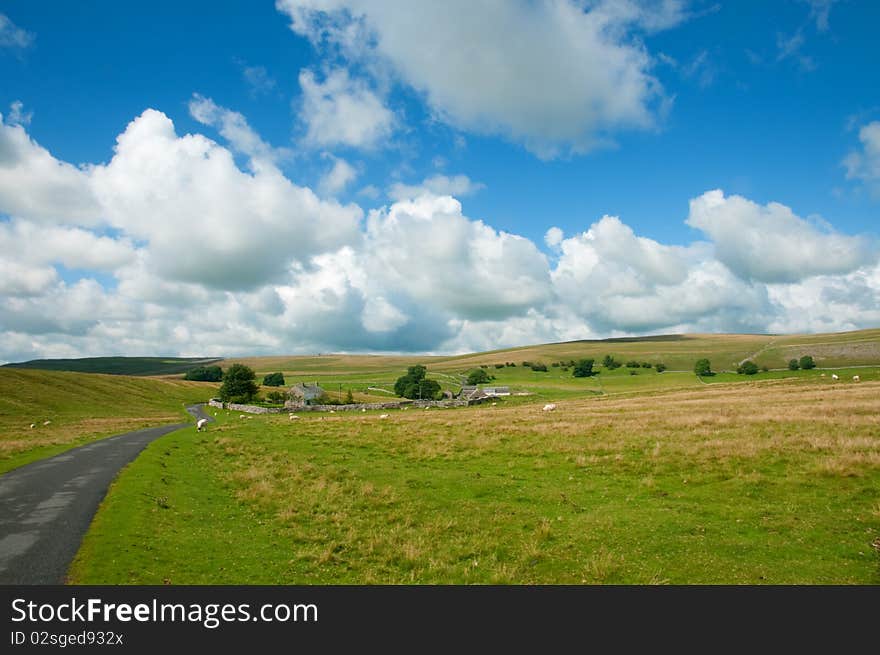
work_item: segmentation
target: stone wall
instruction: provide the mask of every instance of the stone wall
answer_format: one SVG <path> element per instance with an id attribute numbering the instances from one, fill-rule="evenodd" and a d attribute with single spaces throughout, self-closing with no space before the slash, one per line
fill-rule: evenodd
<path id="1" fill-rule="evenodd" d="M 208 405 L 212 407 L 255 414 L 273 414 L 285 411 L 295 412 L 332 411 L 346 411 L 381 410 L 414 408 L 419 409 L 430 408 L 446 408 L 463 407 L 480 403 L 483 399 L 470 401 L 466 400 L 406 400 L 378 403 L 361 403 L 338 405 L 302 405 L 288 401 L 283 408 L 273 408 L 251 405 L 232 403 L 224 403 L 216 399 L 210 399 Z"/>

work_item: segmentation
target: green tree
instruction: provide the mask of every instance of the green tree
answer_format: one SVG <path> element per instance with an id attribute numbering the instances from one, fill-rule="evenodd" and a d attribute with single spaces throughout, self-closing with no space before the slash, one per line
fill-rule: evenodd
<path id="1" fill-rule="evenodd" d="M 219 396 L 222 401 L 227 402 L 247 402 L 253 399 L 257 392 L 258 388 L 255 382 L 255 374 L 252 369 L 242 364 L 236 363 L 228 368 L 223 377 L 223 383 L 219 391 Z"/>
<path id="2" fill-rule="evenodd" d="M 487 371 L 481 368 L 479 369 L 475 369 L 470 372 L 467 378 L 467 383 L 470 385 L 474 385 L 486 383 L 490 381 L 490 377 Z"/>
<path id="3" fill-rule="evenodd" d="M 626 363 L 626 367 L 629 368 L 639 368 L 641 363 L 635 360 L 631 360 L 627 362 Z"/>
<path id="4" fill-rule="evenodd" d="M 694 367 L 694 371 L 697 376 L 711 376 L 715 374 L 711 370 L 710 360 L 703 358 L 696 361 Z"/>
<path id="5" fill-rule="evenodd" d="M 186 372 L 183 379 L 195 381 L 210 381 L 214 382 L 222 380 L 223 374 L 222 370 L 220 366 L 200 366 Z"/>
<path id="6" fill-rule="evenodd" d="M 750 375 L 754 375 L 758 373 L 759 369 L 755 363 L 750 360 L 747 360 L 738 366 L 737 373 L 741 374 Z"/>
<path id="7" fill-rule="evenodd" d="M 420 383 L 425 380 L 427 369 L 421 365 L 416 365 L 408 368 L 406 375 L 399 377 L 394 385 L 394 391 L 396 395 L 409 398 L 417 398 L 420 387 Z M 412 387 L 415 387 L 415 396 L 406 394 L 412 394 Z"/>
<path id="8" fill-rule="evenodd" d="M 532 363 L 531 368 L 533 371 L 538 372 L 547 372 L 547 367 L 544 363 L 538 362 L 534 363 Z"/>
<path id="9" fill-rule="evenodd" d="M 815 368 L 816 365 L 812 357 L 808 355 L 800 357 L 799 364 L 800 368 L 804 370 L 809 370 Z"/>
<path id="10" fill-rule="evenodd" d="M 797 359 L 791 359 L 788 363 L 788 369 L 792 371 L 795 371 L 799 369 L 799 363 Z"/>
<path id="11" fill-rule="evenodd" d="M 592 359 L 581 359 L 576 364 L 573 370 L 573 377 L 589 377 L 595 374 L 593 370 L 594 360 Z"/>
<path id="12" fill-rule="evenodd" d="M 282 372 L 278 372 L 265 375 L 262 382 L 262 386 L 285 386 L 285 380 Z"/>
<path id="13" fill-rule="evenodd" d="M 659 373 L 661 373 L 667 369 L 666 365 L 662 363 L 656 363 L 654 366 L 655 370 Z"/>

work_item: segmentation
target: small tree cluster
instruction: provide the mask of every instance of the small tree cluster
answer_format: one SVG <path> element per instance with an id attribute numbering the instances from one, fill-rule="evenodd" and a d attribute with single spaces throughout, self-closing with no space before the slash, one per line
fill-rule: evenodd
<path id="1" fill-rule="evenodd" d="M 266 399 L 269 403 L 278 404 L 284 404 L 286 398 L 286 394 L 282 391 L 278 390 L 274 390 L 266 393 Z"/>
<path id="2" fill-rule="evenodd" d="M 604 368 L 611 370 L 618 368 L 622 365 L 614 359 L 613 355 L 606 355 L 603 359 L 602 364 Z"/>
<path id="3" fill-rule="evenodd" d="M 256 376 L 253 370 L 243 364 L 235 363 L 227 369 L 223 376 L 223 383 L 220 388 L 219 393 L 220 399 L 225 402 L 249 402 L 256 396 L 258 389 L 255 379 Z"/>
<path id="4" fill-rule="evenodd" d="M 489 382 L 492 378 L 486 370 L 481 368 L 472 370 L 468 375 L 467 382 L 470 385 L 475 385 Z"/>
<path id="5" fill-rule="evenodd" d="M 817 367 L 811 355 L 805 355 L 800 358 L 799 363 L 800 368 L 804 370 L 809 370 Z"/>
<path id="6" fill-rule="evenodd" d="M 659 373 L 661 373 L 667 370 L 667 366 L 665 364 L 661 363 L 656 363 L 654 366 L 655 370 Z"/>
<path id="7" fill-rule="evenodd" d="M 580 359 L 573 368 L 573 377 L 589 377 L 596 374 L 593 370 L 594 360 L 592 359 Z"/>
<path id="8" fill-rule="evenodd" d="M 531 366 L 532 371 L 539 372 L 547 372 L 547 367 L 544 363 L 536 362 L 538 363 L 533 363 Z"/>
<path id="9" fill-rule="evenodd" d="M 799 363 L 797 359 L 791 359 L 788 363 L 788 370 L 795 371 L 799 369 L 800 368 Z"/>
<path id="10" fill-rule="evenodd" d="M 709 360 L 705 358 L 697 360 L 694 366 L 694 371 L 697 376 L 713 376 L 714 374 L 711 369 L 711 365 Z"/>
<path id="11" fill-rule="evenodd" d="M 753 375 L 757 374 L 759 370 L 758 366 L 750 360 L 746 360 L 739 365 L 737 369 L 737 374 Z"/>
<path id="12" fill-rule="evenodd" d="M 641 364 L 637 361 L 635 360 L 631 360 L 625 363 L 627 368 L 640 368 Z"/>
<path id="13" fill-rule="evenodd" d="M 221 381 L 223 377 L 223 373 L 220 366 L 200 366 L 186 372 L 183 379 L 194 381 L 210 381 L 212 382 Z"/>
<path id="14" fill-rule="evenodd" d="M 397 379 L 394 386 L 394 390 L 396 395 L 410 399 L 433 399 L 441 396 L 441 388 L 438 382 L 426 379 L 426 375 L 427 369 L 421 365 L 416 365 L 407 368 L 407 374 Z"/>
<path id="15" fill-rule="evenodd" d="M 285 380 L 282 372 L 278 372 L 265 375 L 262 382 L 262 386 L 272 386 L 276 387 L 285 385 Z"/>

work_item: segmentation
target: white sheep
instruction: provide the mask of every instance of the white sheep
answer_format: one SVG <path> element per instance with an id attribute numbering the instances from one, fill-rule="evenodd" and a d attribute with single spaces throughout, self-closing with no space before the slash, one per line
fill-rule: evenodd
<path id="1" fill-rule="evenodd" d="M 294 414 L 290 414 L 289 416 L 289 420 L 298 420 L 299 418 L 300 417 Z"/>
<path id="2" fill-rule="evenodd" d="M 832 374 L 832 380 L 838 380 L 839 378 L 840 377 L 836 374 Z"/>
<path id="3" fill-rule="evenodd" d="M 366 408 L 362 408 L 361 410 L 363 414 L 364 413 L 367 411 Z"/>
<path id="4" fill-rule="evenodd" d="M 329 413 L 334 414 L 335 412 L 335 410 L 330 410 Z"/>
<path id="5" fill-rule="evenodd" d="M 31 423 L 29 427 L 32 429 L 33 429 L 37 426 L 36 425 L 35 423 Z"/>
<path id="6" fill-rule="evenodd" d="M 44 427 L 45 426 L 47 426 L 51 424 L 51 420 L 47 420 L 43 422 Z"/>
<path id="7" fill-rule="evenodd" d="M 542 411 L 554 411 L 557 407 L 555 403 L 549 403 L 544 406 Z"/>
<path id="8" fill-rule="evenodd" d="M 197 431 L 201 431 L 204 426 L 208 423 L 208 419 L 206 418 L 200 418 L 197 422 L 196 427 L 197 425 Z"/>
<path id="9" fill-rule="evenodd" d="M 241 414 L 240 416 L 239 414 L 239 419 L 245 419 L 246 417 L 245 415 Z"/>
<path id="10" fill-rule="evenodd" d="M 254 417 L 250 416 L 245 417 L 248 419 L 252 419 Z"/>
<path id="11" fill-rule="evenodd" d="M 389 414 L 382 414 L 378 417 L 381 419 L 385 419 L 389 418 Z"/>
<path id="12" fill-rule="evenodd" d="M 860 376 L 858 375 L 854 375 L 852 379 L 853 379 L 854 382 L 859 382 L 860 380 Z"/>

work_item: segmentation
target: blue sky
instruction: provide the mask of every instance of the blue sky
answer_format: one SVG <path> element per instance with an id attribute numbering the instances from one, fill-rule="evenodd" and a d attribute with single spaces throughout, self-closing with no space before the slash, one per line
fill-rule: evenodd
<path id="1" fill-rule="evenodd" d="M 338 0 L 231 2 L 75 3 L 7 0 L 0 11 L 0 110 L 5 118 L 7 168 L 0 167 L 0 216 L 9 248 L 26 240 L 79 238 L 92 258 L 58 252 L 21 259 L 7 252 L 6 273 L 20 278 L 3 289 L 0 327 L 8 344 L 0 359 L 60 355 L 369 350 L 455 351 L 543 340 L 666 331 L 809 331 L 865 327 L 878 324 L 877 220 L 880 192 L 880 48 L 875 46 L 880 4 L 854 1 L 713 2 L 664 0 L 451 3 L 439 6 Z M 230 174 L 255 193 L 261 180 L 275 180 L 272 201 L 258 208 L 235 204 L 242 196 L 205 210 L 186 181 L 210 189 L 213 172 L 142 139 L 131 145 L 126 166 L 115 142 L 148 109 L 150 139 L 168 136 L 202 135 L 235 162 Z M 519 291 L 454 288 L 447 299 L 405 267 L 421 263 L 468 274 L 482 287 L 504 278 Z M 144 215 L 158 192 L 152 205 L 185 240 L 201 244 L 206 255 L 191 257 Z M 235 248 L 215 234 L 244 230 L 255 216 L 268 241 Z M 36 318 L 56 303 L 95 303 L 96 310 L 48 321 Z M 212 307 L 223 318 L 202 329 L 189 320 L 192 304 Z M 704 293 L 713 299 L 704 307 L 667 307 Z M 40 152 L 53 159 L 51 169 L 80 168 L 40 177 Z M 411 250 L 402 260 L 378 255 L 380 244 Z M 458 239 L 414 258 L 410 242 L 442 244 Z M 805 244 L 799 255 L 780 245 L 787 237 Z M 174 168 L 174 190 L 154 171 Z M 149 326 L 141 338 L 125 327 Z M 753 259 L 779 260 L 776 270 Z M 836 263 L 817 265 L 831 251 Z M 598 312 L 595 299 L 615 307 Z"/>

